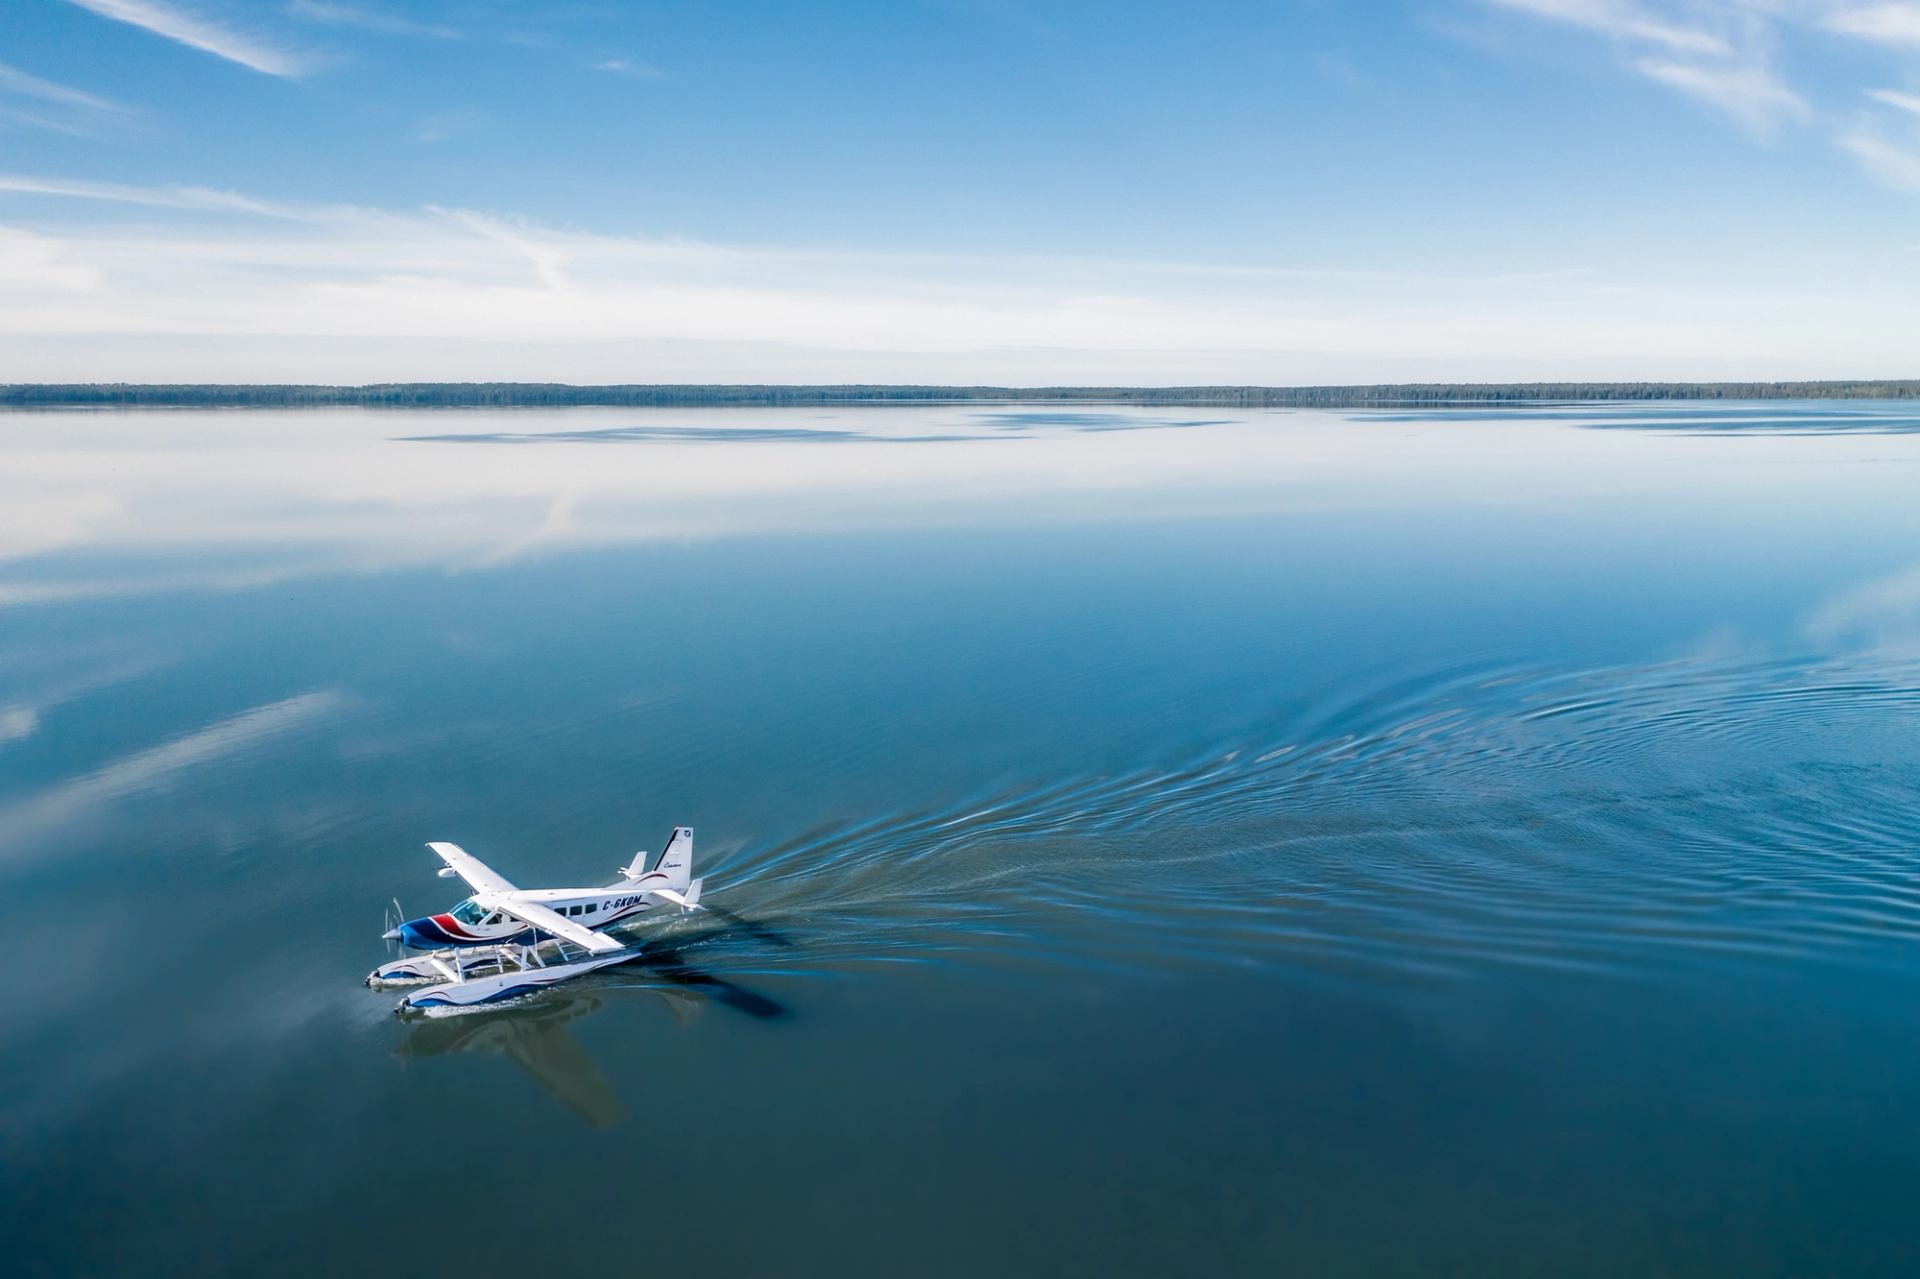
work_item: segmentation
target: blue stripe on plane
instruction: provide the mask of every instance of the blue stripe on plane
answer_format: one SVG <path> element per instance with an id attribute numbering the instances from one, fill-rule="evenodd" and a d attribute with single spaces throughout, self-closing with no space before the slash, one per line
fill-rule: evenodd
<path id="1" fill-rule="evenodd" d="M 535 930 L 525 929 L 515 933 L 486 938 L 458 938 L 453 936 L 429 916 L 403 924 L 400 930 L 402 943 L 414 949 L 435 949 L 449 946 L 458 947 L 488 946 L 506 943 L 521 945 L 531 932 L 535 940 L 546 940 L 546 935 Z"/>
<path id="2" fill-rule="evenodd" d="M 400 929 L 403 944 L 415 949 L 486 946 L 502 944 L 536 944 L 552 939 L 552 935 L 536 929 L 526 929 L 512 934 L 483 938 L 458 938 L 450 934 L 430 916 L 405 922 Z M 592 923 L 582 922 L 583 927 L 601 929 L 651 909 L 660 903 L 647 900 L 648 890 L 642 890 L 637 894 L 642 899 L 629 906 L 608 911 Z"/>

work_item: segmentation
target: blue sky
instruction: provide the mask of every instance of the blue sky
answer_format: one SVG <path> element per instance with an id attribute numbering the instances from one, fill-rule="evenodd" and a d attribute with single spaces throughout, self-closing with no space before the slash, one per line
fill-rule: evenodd
<path id="1" fill-rule="evenodd" d="M 9 0 L 0 19 L 0 379 L 206 380 L 502 377 L 580 380 L 1303 381 L 1539 377 L 1920 376 L 1920 4 L 1843 0 L 1401 0 L 1140 5 L 1076 3 L 660 4 L 285 0 Z"/>

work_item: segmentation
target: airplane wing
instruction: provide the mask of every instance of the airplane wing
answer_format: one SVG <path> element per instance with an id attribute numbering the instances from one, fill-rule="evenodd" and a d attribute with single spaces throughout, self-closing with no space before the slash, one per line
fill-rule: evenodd
<path id="1" fill-rule="evenodd" d="M 455 844 L 433 841 L 427 845 L 456 873 L 478 893 L 489 894 L 503 894 L 515 891 L 514 886 L 484 864 Z"/>
<path id="2" fill-rule="evenodd" d="M 494 903 L 495 908 L 539 929 L 579 945 L 596 954 L 625 949 L 623 944 L 604 933 L 586 928 L 544 906 L 532 902 L 508 898 Z"/>

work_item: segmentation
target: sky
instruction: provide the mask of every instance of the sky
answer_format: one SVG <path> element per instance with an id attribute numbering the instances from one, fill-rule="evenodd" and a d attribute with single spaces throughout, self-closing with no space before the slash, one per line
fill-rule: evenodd
<path id="1" fill-rule="evenodd" d="M 9 0 L 0 7 L 0 381 L 228 381 L 919 382 L 1036 385 L 1920 376 L 1920 0 L 1226 0 L 1204 5 L 961 0 L 791 4 L 456 0 Z"/>

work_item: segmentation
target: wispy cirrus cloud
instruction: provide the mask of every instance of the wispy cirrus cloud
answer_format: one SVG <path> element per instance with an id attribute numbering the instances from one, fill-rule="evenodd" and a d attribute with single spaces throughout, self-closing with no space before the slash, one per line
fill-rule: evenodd
<path id="1" fill-rule="evenodd" d="M 144 186 L 0 173 L 0 192 L 61 197 L 172 209 L 232 212 L 310 222 L 325 216 L 323 211 L 256 199 L 239 193 L 208 188 L 185 186 Z"/>
<path id="2" fill-rule="evenodd" d="M 270 76 L 297 77 L 304 67 L 295 55 L 272 44 L 235 31 L 164 0 L 69 0 L 69 2 L 104 17 L 149 31 L 154 34 Z"/>
<path id="3" fill-rule="evenodd" d="M 489 118 L 485 112 L 471 108 L 460 108 L 431 113 L 416 124 L 412 135 L 413 141 L 429 144 L 443 142 L 486 126 Z"/>
<path id="4" fill-rule="evenodd" d="M 377 381 L 405 377 L 513 379 L 528 369 L 581 381 L 633 381 L 637 371 L 671 368 L 691 381 L 766 380 L 774 369 L 796 381 L 1016 381 L 1038 376 L 1103 382 L 1119 376 L 1169 381 L 1387 381 L 1470 365 L 1485 381 L 1606 370 L 1685 368 L 1688 376 L 1846 376 L 1903 359 L 1907 296 L 1896 288 L 1847 298 L 1665 287 L 1578 269 L 1432 275 L 1364 269 L 1021 256 L 911 254 L 712 244 L 643 234 L 586 232 L 496 213 L 444 208 L 388 209 L 298 205 L 183 187 L 139 188 L 16 175 L 0 179 L 24 212 L 45 215 L 59 196 L 128 205 L 137 217 L 21 222 L 12 281 L 0 281 L 0 380 Z M 23 520 L 26 535 L 44 536 L 46 519 Z"/>
<path id="5" fill-rule="evenodd" d="M 41 77 L 0 62 L 0 117 L 14 122 L 80 137 L 93 136 L 97 125 L 107 121 L 128 119 L 131 115 L 126 108 L 104 97 Z"/>
<path id="6" fill-rule="evenodd" d="M 36 76 L 0 62 L 0 91 L 29 96 L 62 106 L 77 107 L 100 112 L 119 113 L 125 110 L 108 99 Z"/>
<path id="7" fill-rule="evenodd" d="M 1672 0 L 1654 7 L 1623 0 L 1484 0 L 1492 6 L 1585 29 L 1611 38 L 1626 54 L 1626 65 L 1638 74 L 1702 102 L 1726 115 L 1757 136 L 1766 137 L 1784 123 L 1805 121 L 1814 114 L 1806 99 L 1782 80 L 1771 65 L 1771 35 L 1766 18 L 1774 6 L 1731 0 Z"/>
<path id="8" fill-rule="evenodd" d="M 1756 134 L 1765 134 L 1784 121 L 1806 121 L 1813 114 L 1807 100 L 1783 84 L 1765 68 L 1751 65 L 1686 62 L 1645 58 L 1636 63 L 1636 69 L 1649 78 L 1690 95 L 1727 114 Z"/>
<path id="9" fill-rule="evenodd" d="M 658 68 L 623 57 L 611 57 L 590 64 L 590 69 L 639 78 L 658 78 L 663 74 Z"/>
<path id="10" fill-rule="evenodd" d="M 455 28 L 441 24 L 419 22 L 367 7 L 332 3 L 321 0 L 292 0 L 286 7 L 288 13 L 298 18 L 319 24 L 359 28 L 381 34 L 458 40 L 463 34 Z"/>
<path id="11" fill-rule="evenodd" d="M 1910 93 L 1892 90 L 1874 89 L 1865 91 L 1868 97 L 1889 106 L 1911 114 L 1920 115 L 1920 94 Z"/>
<path id="12" fill-rule="evenodd" d="M 1879 43 L 1902 45 L 1920 45 L 1920 3 L 1883 3 L 1861 6 L 1846 6 L 1825 14 L 1820 23 L 1827 30 Z"/>
<path id="13" fill-rule="evenodd" d="M 1898 190 L 1920 193 L 1920 90 L 1861 85 L 1822 104 L 1785 79 L 1775 67 L 1775 54 L 1784 47 L 1811 50 L 1837 37 L 1874 44 L 1895 58 L 1920 48 L 1920 0 L 1859 3 L 1854 0 L 1474 0 L 1482 5 L 1583 29 L 1613 40 L 1631 71 L 1705 103 L 1764 140 L 1788 125 L 1813 125 L 1828 133 L 1834 145 L 1875 181 Z M 1832 95 L 1832 78 L 1809 82 Z"/>
<path id="14" fill-rule="evenodd" d="M 1663 18 L 1621 0 L 1489 0 L 1497 6 L 1564 22 L 1615 37 L 1663 47 L 1673 51 L 1706 54 L 1726 54 L 1732 52 L 1725 40 L 1713 33 Z"/>
<path id="15" fill-rule="evenodd" d="M 1884 136 L 1863 130 L 1842 134 L 1838 144 L 1856 159 L 1867 172 L 1886 185 L 1901 190 L 1920 193 L 1920 149 L 1888 141 Z"/>

